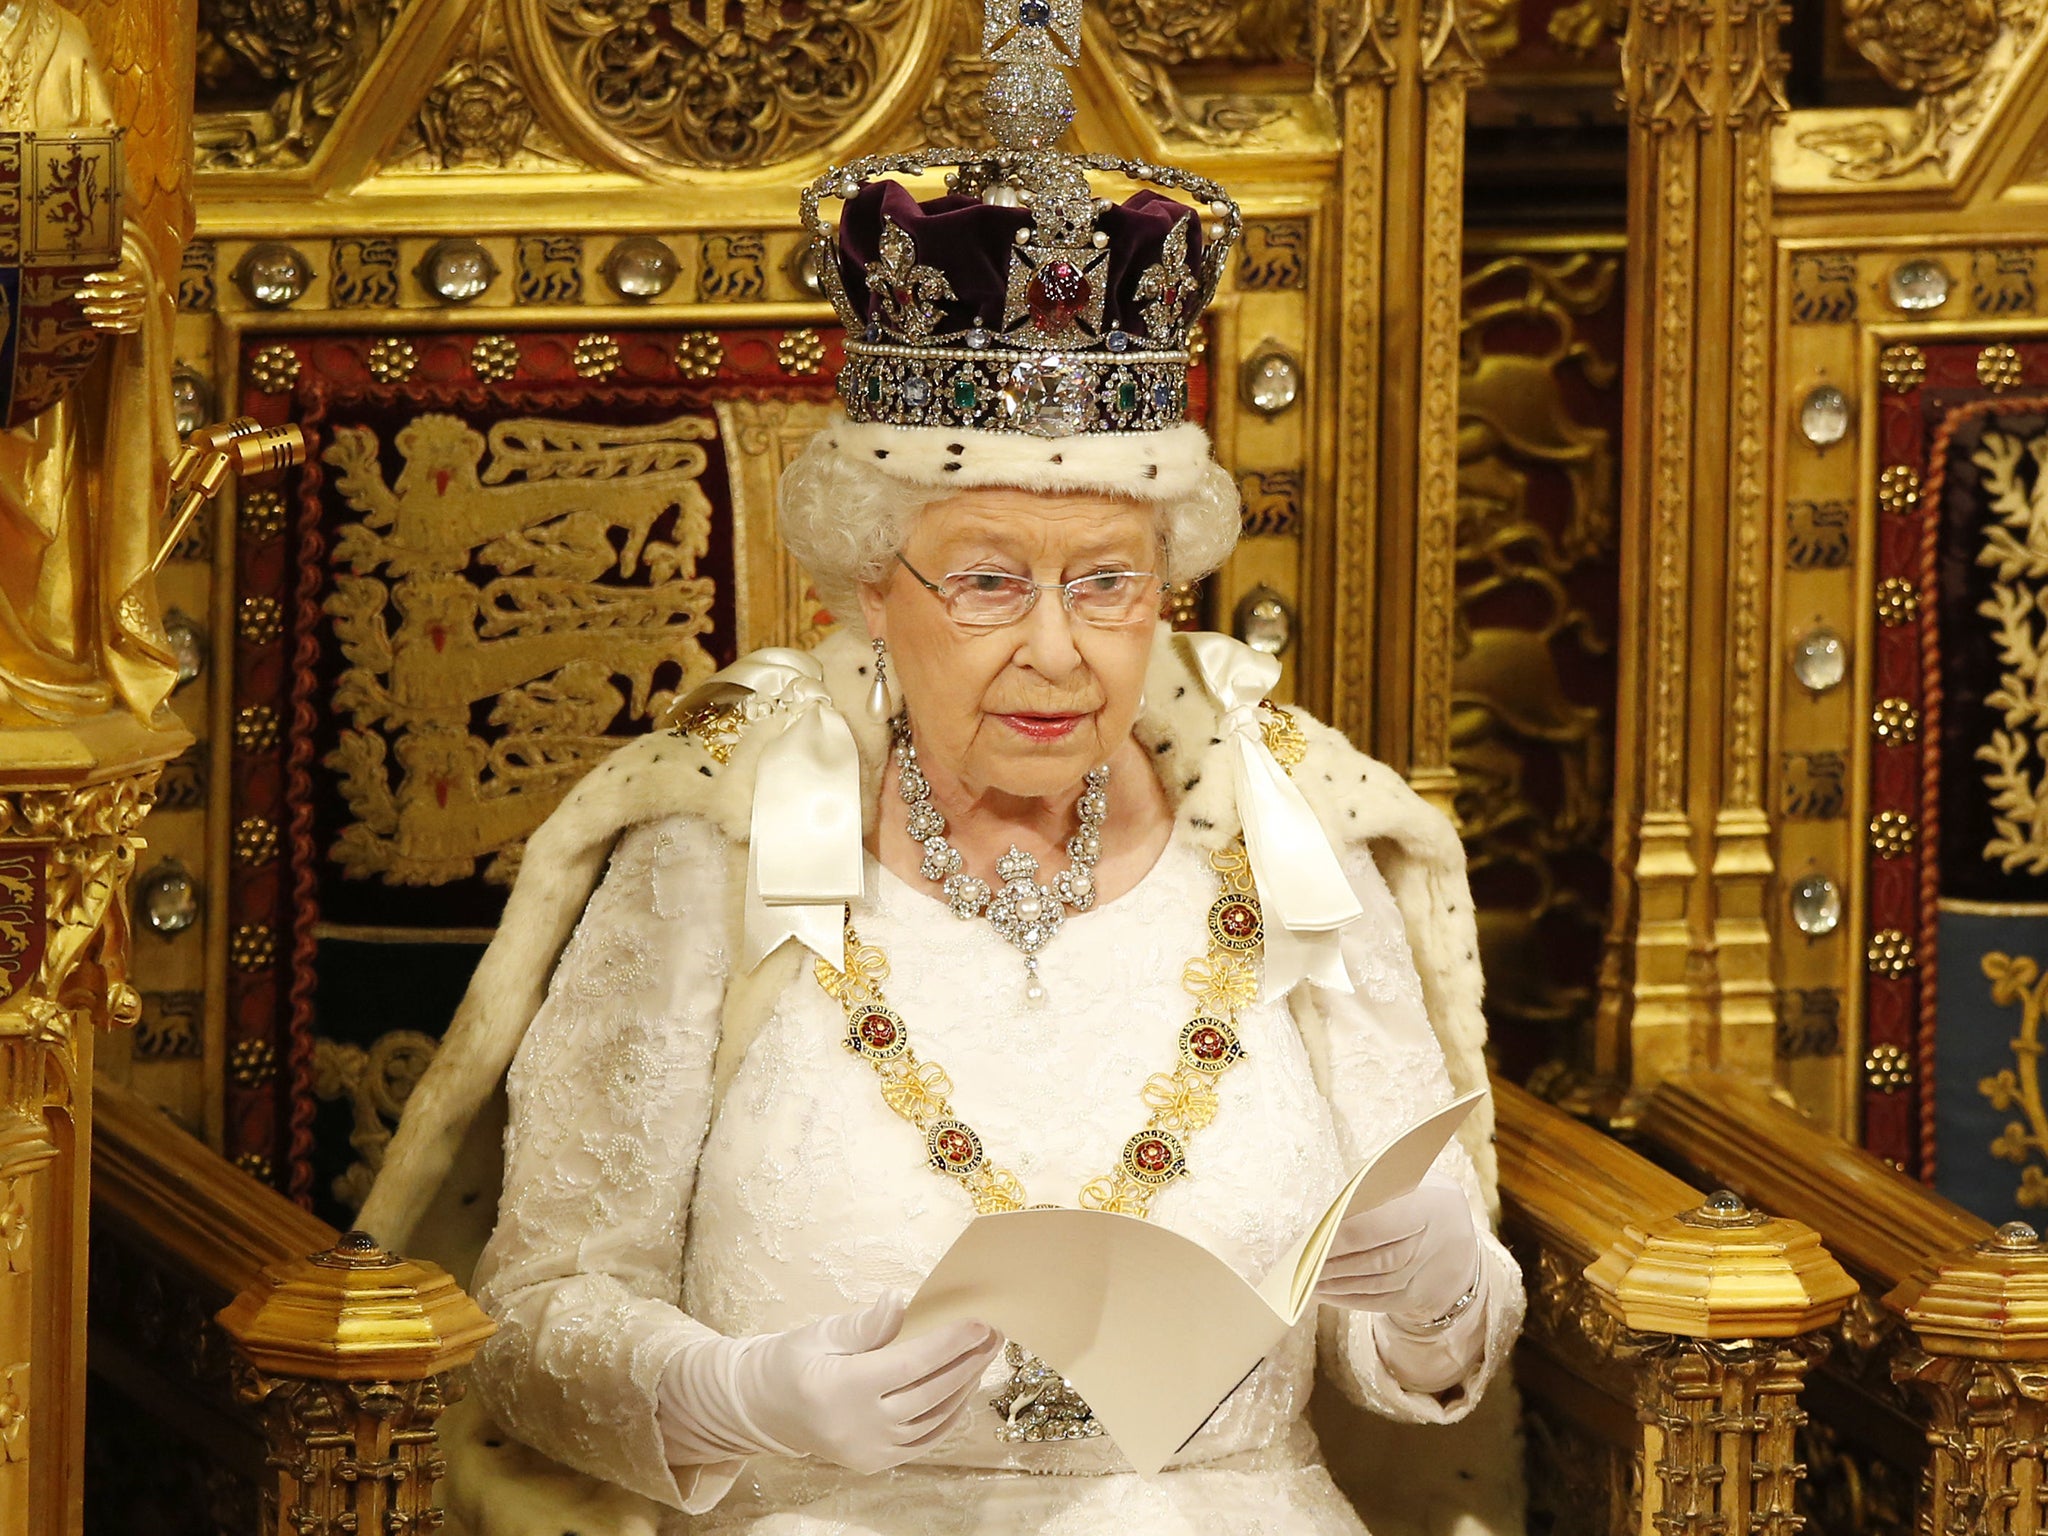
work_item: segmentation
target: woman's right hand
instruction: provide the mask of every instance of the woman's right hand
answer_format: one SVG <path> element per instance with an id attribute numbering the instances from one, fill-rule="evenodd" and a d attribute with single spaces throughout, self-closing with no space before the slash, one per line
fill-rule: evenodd
<path id="1" fill-rule="evenodd" d="M 685 1349 L 663 1390 L 665 1421 L 677 1409 L 683 1439 L 698 1440 L 710 1428 L 712 1441 L 734 1452 L 812 1455 L 866 1475 L 910 1461 L 946 1435 L 966 1412 L 969 1397 L 1004 1340 L 979 1323 L 958 1323 L 906 1341 L 898 1339 L 908 1299 L 893 1290 L 866 1310 L 839 1314 L 791 1331 L 737 1340 L 711 1340 Z"/>

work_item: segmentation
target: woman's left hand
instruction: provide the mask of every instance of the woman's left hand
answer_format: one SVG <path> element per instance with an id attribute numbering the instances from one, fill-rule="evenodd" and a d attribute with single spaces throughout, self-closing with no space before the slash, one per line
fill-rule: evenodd
<path id="1" fill-rule="evenodd" d="M 1451 1310 L 1473 1285 L 1479 1272 L 1480 1250 L 1477 1231 L 1465 1191 L 1452 1179 L 1431 1173 L 1410 1193 L 1344 1220 L 1316 1290 L 1317 1301 L 1358 1310 L 1403 1314 L 1427 1322 Z"/>

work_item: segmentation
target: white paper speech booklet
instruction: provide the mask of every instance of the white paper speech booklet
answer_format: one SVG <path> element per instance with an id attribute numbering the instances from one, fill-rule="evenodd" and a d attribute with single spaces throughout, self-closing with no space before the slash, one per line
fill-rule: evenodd
<path id="1" fill-rule="evenodd" d="M 902 1334 L 909 1337 L 958 1320 L 981 1320 L 1058 1370 L 1082 1397 L 1137 1471 L 1152 1476 L 1184 1446 L 1303 1316 L 1343 1220 L 1414 1190 L 1484 1091 L 1475 1089 L 1393 1139 L 1356 1171 L 1316 1221 L 1255 1287 L 1200 1243 L 1141 1218 L 1081 1209 L 1039 1208 L 976 1217 L 942 1257 L 911 1301 Z"/>

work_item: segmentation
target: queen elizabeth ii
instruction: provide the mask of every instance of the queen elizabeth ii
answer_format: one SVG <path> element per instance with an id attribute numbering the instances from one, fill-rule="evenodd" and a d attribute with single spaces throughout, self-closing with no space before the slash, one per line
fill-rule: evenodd
<path id="1" fill-rule="evenodd" d="M 1472 910 L 1455 832 L 1388 770 L 1300 712 L 1266 702 L 1278 664 L 1225 637 L 1165 632 L 1161 594 L 1215 569 L 1237 538 L 1236 492 L 1185 411 L 1188 334 L 1219 278 L 1237 214 L 1217 188 L 1176 172 L 1145 173 L 1208 206 L 1145 190 L 1119 204 L 1089 195 L 1086 163 L 1047 152 L 1041 112 L 1053 79 L 1020 4 L 991 6 L 998 152 L 959 159 L 949 195 L 922 203 L 887 175 L 940 157 L 867 162 L 825 179 L 805 201 L 849 340 L 842 411 L 783 473 L 780 529 L 842 625 L 816 652 L 757 652 L 682 702 L 674 727 L 623 749 L 582 783 L 531 842 L 504 920 L 436 1064 L 414 1095 L 362 1222 L 394 1246 L 432 1235 L 458 1144 L 509 1061 L 502 1189 L 473 1287 L 500 1327 L 475 1367 L 480 1402 L 511 1440 L 638 1501 L 637 1529 L 786 1536 L 1000 1532 L 1361 1532 L 1303 1418 L 1316 1372 L 1384 1418 L 1442 1424 L 1468 1415 L 1510 1348 L 1523 1306 L 1516 1264 L 1489 1232 L 1484 1116 L 1412 1193 L 1344 1222 L 1313 1311 L 1156 1477 L 1140 1477 L 1059 1375 L 976 1321 L 905 1335 L 903 1302 L 975 1215 L 1050 1202 L 1118 1212 L 1174 1228 L 1256 1281 L 1315 1218 L 1366 1153 L 1483 1077 Z M 825 196 L 845 200 L 836 232 L 816 214 Z"/>

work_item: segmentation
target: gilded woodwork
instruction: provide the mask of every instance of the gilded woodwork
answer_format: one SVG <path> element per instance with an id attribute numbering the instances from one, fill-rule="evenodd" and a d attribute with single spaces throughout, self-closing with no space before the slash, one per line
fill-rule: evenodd
<path id="1" fill-rule="evenodd" d="M 1175 68 L 1192 63 L 1260 64 L 1307 61 L 1316 7 L 1304 0 L 1199 0 L 1194 5 L 1163 0 L 1108 0 L 1102 14 L 1115 42 L 1116 63 L 1134 98 L 1163 130 L 1215 147 L 1239 146 L 1286 110 L 1279 102 L 1242 93 L 1195 97 L 1176 81 Z"/>
<path id="2" fill-rule="evenodd" d="M 1624 651 L 1620 695 L 1624 725 L 1617 769 L 1616 889 L 1595 1067 L 1639 1089 L 1705 1058 L 1769 1071 L 1776 1023 L 1767 906 L 1774 870 L 1764 790 L 1772 359 L 1771 140 L 1785 107 L 1780 5 L 1733 2 L 1682 6 L 1638 5 L 1623 44 L 1622 67 L 1630 123 L 1628 288 L 1632 313 L 1621 505 L 1624 528 L 1621 630 L 1635 641 Z"/>
<path id="3" fill-rule="evenodd" d="M 1504 1231 L 1523 1258 L 1531 1298 L 1519 1377 L 1531 1402 L 1530 1443 L 1533 1456 L 1570 1455 L 1570 1466 L 1532 1461 L 1532 1509 L 1552 1517 L 1553 1529 L 1592 1533 L 1675 1533 L 1708 1530 L 1796 1531 L 1802 1466 L 1795 1439 L 1808 1420 L 1800 1395 L 1856 1288 L 1809 1228 L 1796 1221 L 1764 1217 L 1725 1192 L 1703 1201 L 1696 1190 L 1521 1091 L 1496 1082 Z"/>
<path id="4" fill-rule="evenodd" d="M 595 163 L 646 170 L 754 167 L 784 162 L 836 140 L 848 119 L 887 97 L 914 53 L 916 15 L 908 0 L 855 0 L 813 10 L 746 0 L 687 0 L 656 11 L 571 0 L 513 0 L 509 15 L 516 46 L 532 65 L 571 142 Z"/>
<path id="5" fill-rule="evenodd" d="M 2043 1443 L 2048 1440 L 2048 1391 L 2044 1391 L 2043 1361 L 2048 1361 L 2048 1253 L 2031 1227 L 2012 1222 L 1976 1246 L 1925 1264 L 1887 1297 L 1887 1305 L 1903 1316 L 1917 1338 L 1919 1348 L 1902 1350 L 1891 1367 L 1898 1380 L 1927 1405 L 1929 1455 L 1921 1490 L 1922 1529 L 2002 1536 L 2033 1536 L 2044 1524 Z"/>
<path id="6" fill-rule="evenodd" d="M 199 0 L 197 41 L 199 110 L 194 123 L 200 169 L 287 167 L 302 164 L 320 145 L 330 127 L 364 77 L 402 0 L 310 0 L 291 6 L 268 5 L 259 0 Z"/>
<path id="7" fill-rule="evenodd" d="M 280 1530 L 297 1531 L 431 1530 L 441 1522 L 436 1487 L 445 1474 L 435 1425 L 463 1390 L 456 1374 L 496 1326 L 436 1266 L 393 1258 L 361 1232 L 349 1232 L 319 1255 L 264 1267 L 261 1277 L 219 1315 L 239 1354 L 238 1395 L 258 1410 L 268 1439 Z"/>
<path id="8" fill-rule="evenodd" d="M 1780 159 L 1780 173 L 1810 184 L 1883 184 L 1950 178 L 1987 128 L 2002 97 L 2023 77 L 2047 10 L 2038 0 L 1961 0 L 1939 5 L 1903 3 L 1899 0 L 1846 0 L 1843 10 L 1847 40 L 1896 88 L 1917 98 L 1910 107 L 1821 111 L 1803 114 Z"/>
<path id="9" fill-rule="evenodd" d="M 1603 598 L 1615 578 L 1615 447 L 1600 408 L 1617 404 L 1617 254 L 1517 248 L 1491 240 L 1474 254 L 1464 285 L 1456 558 L 1458 579 L 1451 710 L 1451 761 L 1460 776 L 1457 808 L 1470 863 L 1489 989 L 1489 1020 L 1504 1063 L 1530 1050 L 1577 1061 L 1586 1059 L 1607 888 L 1612 724 L 1612 619 Z"/>

